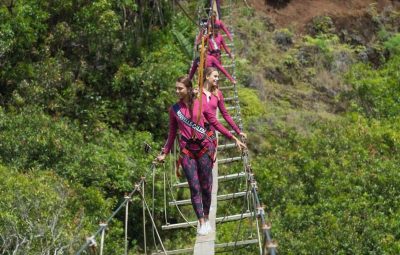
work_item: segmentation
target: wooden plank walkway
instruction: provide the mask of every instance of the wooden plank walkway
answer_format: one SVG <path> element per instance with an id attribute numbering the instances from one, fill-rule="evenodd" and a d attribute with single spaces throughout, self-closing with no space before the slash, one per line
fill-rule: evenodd
<path id="1" fill-rule="evenodd" d="M 208 235 L 204 236 L 197 235 L 195 244 L 194 249 L 194 255 L 215 255 L 216 226 L 217 205 L 218 183 L 218 164 L 217 159 L 214 164 L 212 172 L 213 178 L 211 204 L 209 216 L 209 220 L 212 230 Z M 217 132 L 216 136 L 217 142 L 219 137 L 219 136 Z M 217 152 L 218 154 L 217 148 L 215 148 L 216 152 L 215 156 L 217 157 Z M 219 113 L 217 111 L 216 117 L 218 118 Z M 215 5 L 215 0 L 214 3 Z"/>
<path id="2" fill-rule="evenodd" d="M 194 255 L 214 255 L 215 250 L 216 230 L 216 220 L 217 204 L 218 182 L 218 165 L 219 164 L 215 163 L 212 171 L 213 175 L 213 183 L 212 192 L 211 205 L 209 217 L 210 224 L 213 230 L 212 232 L 205 236 L 197 235 L 195 244 L 194 249 Z"/>

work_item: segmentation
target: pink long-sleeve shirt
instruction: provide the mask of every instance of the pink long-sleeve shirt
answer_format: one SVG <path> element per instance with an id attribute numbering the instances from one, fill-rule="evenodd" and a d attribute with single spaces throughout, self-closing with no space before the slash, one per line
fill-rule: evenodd
<path id="1" fill-rule="evenodd" d="M 221 114 L 226 121 L 238 135 L 242 132 L 241 131 L 231 117 L 226 108 L 224 102 L 224 98 L 222 93 L 219 89 L 218 92 L 218 97 L 215 95 L 211 93 L 211 95 L 207 101 L 207 103 L 208 107 L 213 114 L 216 115 L 217 111 L 217 109 L 219 109 Z M 208 96 L 203 92 L 204 97 Z"/>
<path id="2" fill-rule="evenodd" d="M 227 46 L 225 42 L 225 41 L 220 33 L 219 33 L 214 36 L 215 35 L 210 35 L 208 39 L 208 51 L 210 52 L 214 51 L 218 51 L 222 49 L 224 49 L 226 53 L 230 56 L 231 56 L 231 54 L 230 50 Z"/>
<path id="3" fill-rule="evenodd" d="M 220 29 L 225 32 L 225 33 L 231 42 L 233 40 L 232 36 L 229 31 L 226 27 L 224 23 L 220 20 L 215 20 L 214 23 L 214 27 L 216 27 Z M 204 33 L 205 33 L 203 29 L 197 36 L 196 39 L 196 45 L 200 43 L 201 42 L 201 38 Z M 209 27 L 211 26 L 206 26 Z"/>
<path id="4" fill-rule="evenodd" d="M 175 112 L 172 106 L 169 111 L 169 132 L 167 140 L 163 148 L 163 153 L 167 154 L 170 152 L 178 130 L 179 130 L 181 135 L 187 139 L 191 139 L 193 135 L 197 138 L 200 139 L 204 138 L 202 134 L 194 130 L 188 126 L 181 120 L 180 120 Z M 199 122 L 197 124 L 203 127 L 205 122 L 209 123 L 217 130 L 222 134 L 231 140 L 234 136 L 217 120 L 215 114 L 212 113 L 206 103 L 203 97 L 203 103 L 202 110 Z M 190 109 L 186 104 L 181 101 L 179 102 L 180 108 L 181 113 L 187 118 L 191 120 L 196 123 L 198 114 L 199 103 L 199 99 L 195 99 L 193 106 L 193 114 L 190 118 Z M 183 139 L 179 139 L 179 144 L 181 149 L 185 148 L 186 143 Z M 205 138 L 203 144 L 207 144 L 209 141 Z"/>
<path id="5" fill-rule="evenodd" d="M 236 81 L 234 79 L 226 70 L 220 63 L 217 58 L 212 55 L 207 55 L 206 58 L 206 67 L 214 67 L 221 71 L 231 82 L 232 82 Z M 192 63 L 189 73 L 189 79 L 192 79 L 199 65 L 199 58 L 196 58 Z"/>
<path id="6" fill-rule="evenodd" d="M 226 27 L 224 23 L 220 20 L 217 20 L 217 18 L 214 22 L 214 27 L 217 27 L 224 31 L 227 36 L 229 39 L 230 40 L 232 41 L 232 37 L 229 31 Z"/>

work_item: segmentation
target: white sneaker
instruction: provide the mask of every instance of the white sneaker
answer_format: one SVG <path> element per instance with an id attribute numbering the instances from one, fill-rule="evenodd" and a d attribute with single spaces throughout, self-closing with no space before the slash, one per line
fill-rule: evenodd
<path id="1" fill-rule="evenodd" d="M 208 220 L 206 221 L 205 222 L 205 227 L 207 231 L 207 233 L 211 233 L 212 232 L 212 228 Z"/>
<path id="2" fill-rule="evenodd" d="M 205 224 L 200 225 L 199 223 L 197 230 L 197 234 L 200 235 L 207 235 L 208 233 L 207 229 L 206 224 Z"/>

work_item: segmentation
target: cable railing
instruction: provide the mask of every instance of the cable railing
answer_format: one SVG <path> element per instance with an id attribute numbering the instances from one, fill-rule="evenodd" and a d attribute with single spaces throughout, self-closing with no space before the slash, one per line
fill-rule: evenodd
<path id="1" fill-rule="evenodd" d="M 235 193 L 223 195 L 219 196 L 218 200 L 229 200 L 229 204 L 224 207 L 223 216 L 216 218 L 216 223 L 221 224 L 228 221 L 235 220 L 240 221 L 236 226 L 235 234 L 232 242 L 220 244 L 215 244 L 215 248 L 221 249 L 225 252 L 240 253 L 239 247 L 246 247 L 250 245 L 258 244 L 258 251 L 260 255 L 264 255 L 268 254 L 275 255 L 277 252 L 277 243 L 273 240 L 271 232 L 271 225 L 267 219 L 266 214 L 258 193 L 258 187 L 250 164 L 248 150 L 243 150 L 240 156 L 233 156 L 223 159 L 217 159 L 216 164 L 231 164 L 235 162 L 242 162 L 242 167 L 235 173 L 218 177 L 219 181 L 235 180 L 233 187 Z M 146 221 L 148 216 L 152 227 L 152 232 L 154 247 L 156 251 L 151 254 L 176 254 L 193 252 L 193 248 L 185 248 L 172 251 L 168 251 L 164 245 L 163 241 L 155 221 L 155 183 L 160 180 L 156 180 L 156 163 L 153 162 L 144 177 L 140 178 L 132 191 L 124 196 L 124 200 L 120 204 L 105 221 L 100 222 L 98 229 L 89 237 L 76 253 L 76 255 L 88 253 L 88 250 L 99 250 L 98 254 L 102 255 L 104 252 L 104 246 L 106 229 L 115 217 L 125 209 L 124 226 L 124 255 L 128 255 L 129 247 L 128 231 L 129 227 L 128 221 L 129 217 L 129 204 L 132 203 L 132 197 L 136 194 L 140 196 L 142 208 L 143 234 L 143 249 L 146 255 L 149 249 L 147 235 Z M 162 176 L 163 188 L 163 211 L 165 225 L 160 229 L 176 229 L 182 227 L 189 227 L 196 228 L 196 221 L 191 221 L 189 216 L 184 213 L 180 207 L 189 203 L 177 200 L 176 194 L 179 189 L 187 186 L 183 183 L 179 183 L 179 178 L 176 177 L 176 165 L 175 160 L 171 156 L 170 166 L 171 170 L 169 175 L 165 169 L 165 163 Z M 232 91 L 234 100 L 224 100 L 233 104 L 228 110 L 234 110 L 237 118 L 236 122 L 242 131 L 243 126 L 241 115 L 237 85 L 224 86 L 226 91 Z M 178 225 L 170 224 L 168 220 L 168 210 L 167 206 L 169 197 L 171 198 L 169 204 L 175 208 L 177 215 L 184 221 Z M 256 232 L 257 238 L 248 240 L 240 240 L 239 235 L 242 231 L 244 219 L 249 219 L 251 228 L 249 231 L 252 237 Z M 151 209 L 145 195 L 146 181 L 150 174 L 152 183 L 151 202 L 152 207 Z M 239 214 L 231 215 L 230 212 L 233 207 L 233 201 L 238 198 L 242 198 L 241 209 Z M 245 177 L 246 190 L 237 192 L 239 181 L 241 177 Z M 221 152 L 234 147 L 226 142 L 217 146 Z M 236 80 L 236 70 L 235 59 L 229 67 L 235 80 Z M 232 12 L 232 0 L 230 0 L 228 5 L 222 9 L 228 13 Z M 200 22 L 202 13 L 198 6 L 198 19 Z M 146 144 L 146 151 L 149 152 L 152 148 Z M 236 51 L 233 43 L 231 49 L 233 54 Z M 177 150 L 175 145 L 173 154 L 177 156 Z M 100 245 L 97 244 L 96 238 L 100 238 Z M 231 25 L 232 19 L 232 15 L 229 19 Z M 210 20 L 210 11 L 207 15 Z M 230 29 L 233 37 L 234 31 Z M 242 142 L 247 142 L 242 137 Z M 210 7 L 208 10 L 214 10 Z M 157 246 L 160 245 L 161 249 Z"/>

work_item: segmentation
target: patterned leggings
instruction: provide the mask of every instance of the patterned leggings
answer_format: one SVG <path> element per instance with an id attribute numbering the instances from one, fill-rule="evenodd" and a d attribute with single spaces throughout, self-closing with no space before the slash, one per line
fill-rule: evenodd
<path id="1" fill-rule="evenodd" d="M 190 187 L 192 205 L 198 219 L 209 215 L 211 203 L 212 183 L 213 179 L 212 172 L 213 165 L 213 161 L 207 152 L 198 159 L 193 159 L 188 156 L 184 153 L 181 159 L 181 164 Z M 198 150 L 190 150 L 195 155 Z M 208 145 L 211 147 L 210 150 L 214 151 L 213 145 Z"/>

